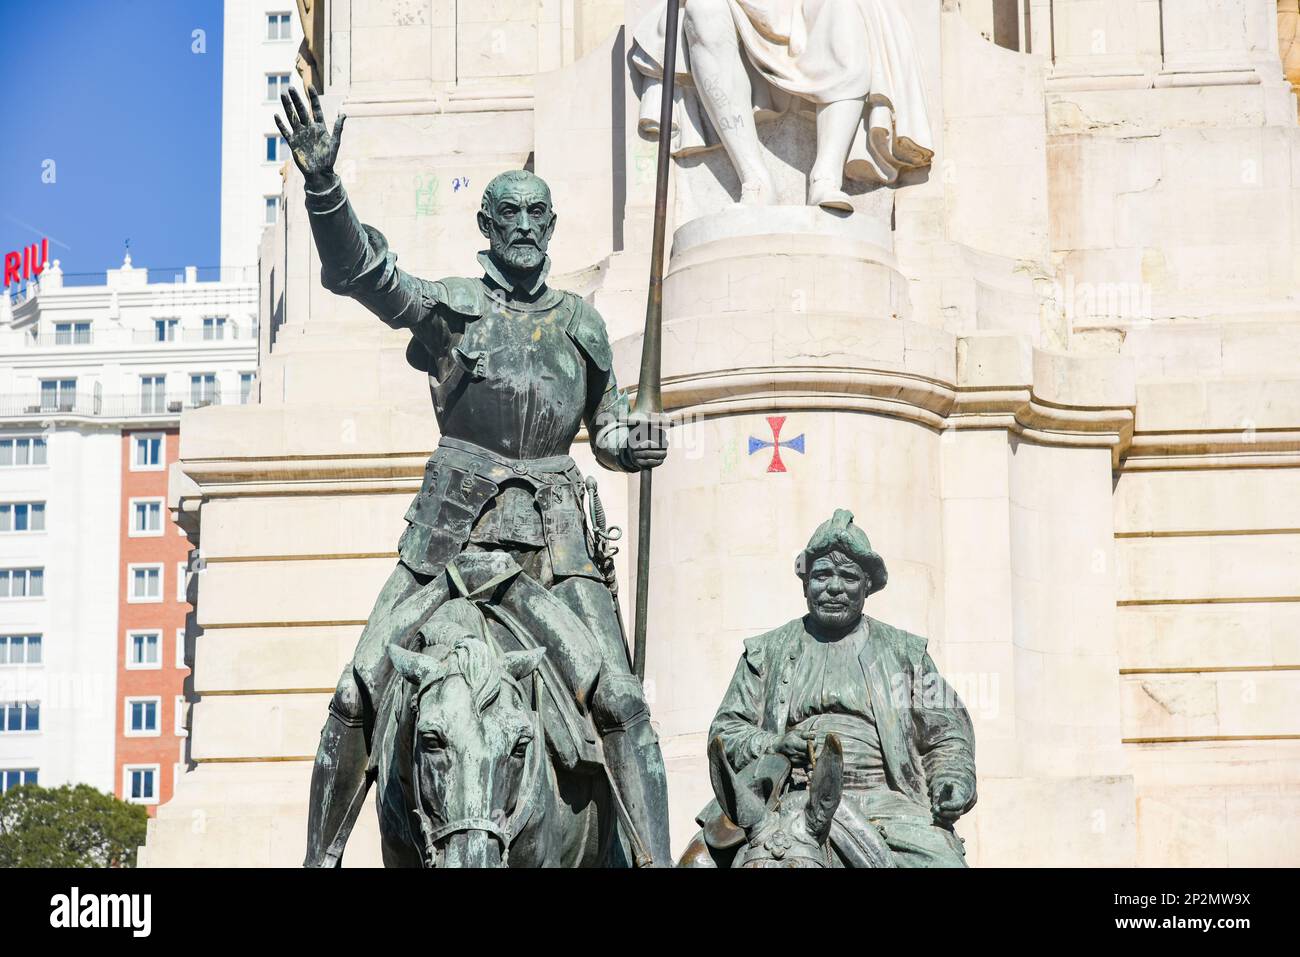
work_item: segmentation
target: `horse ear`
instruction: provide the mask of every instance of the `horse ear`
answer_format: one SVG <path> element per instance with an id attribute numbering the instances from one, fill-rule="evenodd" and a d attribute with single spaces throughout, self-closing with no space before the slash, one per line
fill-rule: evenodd
<path id="1" fill-rule="evenodd" d="M 418 685 L 431 673 L 437 662 L 429 655 L 413 652 L 392 643 L 388 648 L 389 657 L 400 674 L 407 680 Z"/>
<path id="2" fill-rule="evenodd" d="M 537 669 L 545 655 L 547 649 L 539 647 L 523 651 L 509 652 L 504 655 L 502 661 L 503 666 L 507 673 L 517 681 L 521 681 Z"/>
<path id="3" fill-rule="evenodd" d="M 711 782 L 715 794 L 723 811 L 734 824 L 747 831 L 761 821 L 766 811 L 766 807 L 762 799 L 750 789 L 739 784 L 726 756 L 724 746 L 720 737 L 713 737 L 708 749 Z"/>
<path id="4" fill-rule="evenodd" d="M 781 754 L 769 753 L 757 759 L 753 767 L 754 789 L 759 798 L 763 800 L 768 808 L 774 806 L 781 795 L 791 774 L 792 768 L 790 760 Z"/>
<path id="5" fill-rule="evenodd" d="M 805 814 L 808 831 L 820 844 L 824 844 L 828 837 L 832 820 L 840 802 L 843 788 L 843 750 L 839 738 L 833 734 L 828 734 L 823 748 L 818 757 L 810 779 L 809 796 Z"/>

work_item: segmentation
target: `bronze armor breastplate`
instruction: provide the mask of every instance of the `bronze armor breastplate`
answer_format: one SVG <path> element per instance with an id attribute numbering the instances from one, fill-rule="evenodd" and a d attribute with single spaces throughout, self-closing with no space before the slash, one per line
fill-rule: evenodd
<path id="1" fill-rule="evenodd" d="M 531 309 L 495 304 L 478 319 L 468 323 L 451 356 L 458 367 L 440 381 L 431 379 L 442 434 L 470 441 L 512 458 L 533 458 L 567 454 L 582 422 L 587 390 L 586 360 L 565 329 L 571 311 L 563 298 L 551 308 Z"/>

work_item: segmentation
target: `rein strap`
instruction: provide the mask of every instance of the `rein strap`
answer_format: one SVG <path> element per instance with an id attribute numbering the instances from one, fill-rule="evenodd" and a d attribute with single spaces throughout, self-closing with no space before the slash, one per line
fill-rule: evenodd
<path id="1" fill-rule="evenodd" d="M 450 834 L 466 831 L 484 831 L 493 835 L 501 842 L 503 851 L 509 847 L 510 839 L 509 830 L 488 818 L 467 817 L 443 824 L 437 827 L 430 827 L 426 829 L 426 838 L 430 844 L 434 844 Z"/>

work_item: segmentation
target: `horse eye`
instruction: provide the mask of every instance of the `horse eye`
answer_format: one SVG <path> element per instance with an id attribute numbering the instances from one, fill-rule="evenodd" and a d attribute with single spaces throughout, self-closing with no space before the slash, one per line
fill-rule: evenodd
<path id="1" fill-rule="evenodd" d="M 529 745 L 532 739 L 531 734 L 524 734 L 519 737 L 512 750 L 512 756 L 521 758 L 525 756 Z"/>
<path id="2" fill-rule="evenodd" d="M 421 739 L 424 747 L 428 750 L 443 750 L 446 746 L 446 741 L 443 735 L 438 730 L 429 730 L 421 732 Z"/>

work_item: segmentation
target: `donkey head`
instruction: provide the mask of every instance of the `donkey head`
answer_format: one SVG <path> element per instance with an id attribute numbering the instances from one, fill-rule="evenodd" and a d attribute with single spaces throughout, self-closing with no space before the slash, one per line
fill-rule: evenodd
<path id="1" fill-rule="evenodd" d="M 709 746 L 710 774 L 714 792 L 726 815 L 745 832 L 745 842 L 736 853 L 732 866 L 749 868 L 766 867 L 808 868 L 833 866 L 828 845 L 831 823 L 840 801 L 843 784 L 843 754 L 840 740 L 831 733 L 817 758 L 806 790 L 785 791 L 791 768 L 789 760 L 777 754 L 764 756 L 739 776 L 731 769 L 721 739 L 715 737 Z"/>
<path id="2" fill-rule="evenodd" d="M 400 673 L 413 687 L 409 698 L 413 714 L 413 801 L 420 823 L 427 862 L 449 867 L 503 867 L 510 838 L 506 825 L 518 802 L 523 771 L 534 736 L 534 724 L 519 682 L 537 668 L 545 649 L 507 653 L 499 657 L 482 641 L 466 637 L 419 654 L 392 645 L 388 653 Z"/>

